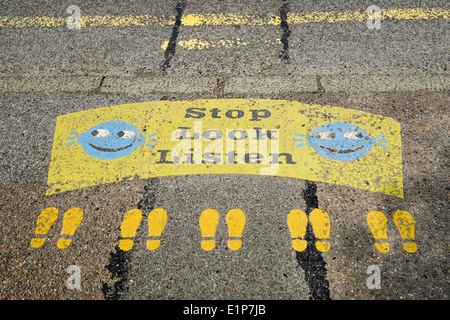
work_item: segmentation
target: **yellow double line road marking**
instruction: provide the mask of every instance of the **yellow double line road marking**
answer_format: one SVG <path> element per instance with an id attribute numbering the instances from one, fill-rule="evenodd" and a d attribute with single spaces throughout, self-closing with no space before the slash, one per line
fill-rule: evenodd
<path id="1" fill-rule="evenodd" d="M 181 23 L 184 26 L 202 26 L 247 25 L 256 26 L 275 25 L 281 24 L 281 17 L 277 15 L 273 15 L 261 16 L 249 14 L 216 13 L 218 14 L 188 14 L 183 16 Z M 148 15 L 101 16 L 97 15 L 85 16 L 81 15 L 81 27 L 119 27 L 142 26 L 170 26 L 175 24 L 175 17 L 160 17 Z M 325 22 L 329 23 L 344 22 L 359 22 L 364 21 L 370 18 L 371 14 L 361 11 L 346 11 L 342 12 L 332 11 L 327 12 L 291 13 L 287 14 L 287 23 L 292 25 L 299 24 L 316 23 Z M 389 19 L 401 21 L 414 20 L 449 19 L 450 13 L 450 9 L 446 8 L 408 8 L 404 9 L 383 9 L 380 13 L 380 19 L 385 20 Z M 20 17 L 0 16 L 0 28 L 52 28 L 65 26 L 68 17 L 50 17 L 46 16 L 36 17 Z"/>

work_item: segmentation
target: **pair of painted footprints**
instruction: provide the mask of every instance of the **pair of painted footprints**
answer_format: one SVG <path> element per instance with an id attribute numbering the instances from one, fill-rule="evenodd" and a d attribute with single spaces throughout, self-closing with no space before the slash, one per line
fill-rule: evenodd
<path id="1" fill-rule="evenodd" d="M 119 240 L 119 248 L 124 251 L 129 251 L 134 246 L 134 239 L 129 239 L 134 237 L 143 217 L 142 211 L 138 209 L 132 209 L 127 212 L 121 224 L 121 233 L 122 239 Z M 150 239 L 146 241 L 146 247 L 150 250 L 155 250 L 159 248 L 160 244 L 160 240 L 159 238 L 162 234 L 167 222 L 167 213 L 163 208 L 158 208 L 151 211 L 148 217 L 148 235 Z"/>
<path id="2" fill-rule="evenodd" d="M 79 208 L 71 208 L 65 213 L 63 223 L 63 227 L 61 232 L 61 236 L 57 243 L 58 248 L 63 249 L 67 248 L 71 244 L 72 240 L 70 238 L 74 234 L 81 222 L 83 217 L 83 211 Z M 35 234 L 38 236 L 43 236 L 47 234 L 52 226 L 59 216 L 59 212 L 57 208 L 51 207 L 52 208 L 47 208 L 41 212 L 37 220 Z M 34 248 L 38 248 L 44 245 L 46 239 L 42 237 L 36 237 L 31 240 L 30 246 Z"/>
<path id="3" fill-rule="evenodd" d="M 327 252 L 330 248 L 330 244 L 322 240 L 329 238 L 331 225 L 329 216 L 325 211 L 318 209 L 313 209 L 308 216 L 316 239 L 318 239 L 315 244 L 318 251 L 323 252 Z M 306 234 L 308 222 L 308 218 L 305 212 L 295 209 L 288 214 L 287 221 L 290 232 L 293 239 L 292 242 L 292 246 L 296 251 L 300 252 L 305 250 L 307 246 L 307 242 L 304 238 Z"/>
<path id="4" fill-rule="evenodd" d="M 367 222 L 376 242 L 375 241 L 375 246 L 378 251 L 384 253 L 390 251 L 390 245 L 387 241 L 387 230 L 388 220 L 382 212 L 374 211 L 370 211 L 367 217 Z M 413 253 L 417 251 L 417 244 L 411 241 L 415 238 L 415 223 L 413 218 L 409 212 L 399 210 L 394 213 L 393 220 L 400 233 L 401 237 L 407 241 L 402 243 L 403 248 L 406 252 Z"/>
<path id="5" fill-rule="evenodd" d="M 216 242 L 214 239 L 216 231 L 220 218 L 219 213 L 213 209 L 207 209 L 200 214 L 199 224 L 201 231 L 202 238 L 201 245 L 201 249 L 208 251 L 214 249 Z M 239 209 L 231 209 L 226 216 L 226 221 L 228 228 L 228 234 L 230 239 L 228 240 L 227 245 L 229 249 L 235 251 L 240 249 L 242 245 L 242 237 L 246 222 L 246 218 L 244 212 Z"/>

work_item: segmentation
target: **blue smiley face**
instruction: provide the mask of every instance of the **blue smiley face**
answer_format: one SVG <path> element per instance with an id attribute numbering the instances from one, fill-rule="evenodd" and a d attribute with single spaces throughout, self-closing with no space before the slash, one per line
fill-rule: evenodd
<path id="1" fill-rule="evenodd" d="M 71 145 L 75 143 L 79 143 L 87 154 L 96 158 L 106 160 L 117 159 L 128 155 L 135 151 L 139 147 L 145 144 L 147 139 L 142 134 L 135 126 L 127 122 L 121 121 L 108 121 L 95 125 L 84 133 L 79 135 L 75 132 L 70 133 L 78 137 L 68 137 L 67 140 L 75 140 L 66 144 Z M 149 147 L 154 147 L 150 144 L 145 145 Z M 149 139 L 149 141 L 157 141 L 153 139 Z M 152 134 L 147 137 L 155 136 Z"/>
<path id="2" fill-rule="evenodd" d="M 358 127 L 354 125 L 343 122 L 333 122 L 321 126 L 317 128 L 306 138 L 307 144 L 323 157 L 333 160 L 342 161 L 353 161 L 362 158 L 368 154 L 373 146 L 377 145 L 377 140 Z M 303 146 L 303 143 L 296 146 Z M 296 141 L 301 141 L 298 138 Z M 299 136 L 303 135 L 295 134 Z"/>

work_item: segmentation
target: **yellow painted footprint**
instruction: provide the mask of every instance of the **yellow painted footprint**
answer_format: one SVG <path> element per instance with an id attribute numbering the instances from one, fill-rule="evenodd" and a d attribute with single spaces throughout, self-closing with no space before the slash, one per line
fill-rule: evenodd
<path id="1" fill-rule="evenodd" d="M 367 217 L 367 222 L 375 240 L 384 240 L 379 242 L 375 242 L 375 246 L 378 251 L 384 253 L 388 252 L 390 250 L 390 246 L 387 240 L 387 219 L 383 213 L 378 211 L 370 211 Z"/>
<path id="2" fill-rule="evenodd" d="M 63 227 L 61 233 L 62 237 L 58 240 L 57 244 L 58 248 L 63 249 L 67 248 L 71 243 L 72 239 L 66 237 L 74 236 L 73 235 L 81 223 L 83 216 L 83 211 L 79 208 L 71 208 L 65 213 L 63 223 Z"/>
<path id="3" fill-rule="evenodd" d="M 212 209 L 207 209 L 201 213 L 199 220 L 199 224 L 200 226 L 202 239 L 201 244 L 202 249 L 206 251 L 210 251 L 214 248 L 216 243 L 214 239 L 204 239 L 207 238 L 214 238 L 219 220 L 220 218 L 219 214 L 216 210 Z"/>
<path id="4" fill-rule="evenodd" d="M 227 244 L 229 249 L 235 251 L 240 249 L 242 245 L 242 237 L 246 222 L 246 218 L 244 212 L 239 209 L 232 209 L 227 213 L 226 220 L 228 227 L 228 233 L 230 238 L 236 238 L 234 239 L 229 239 Z"/>
<path id="5" fill-rule="evenodd" d="M 306 233 L 308 220 L 307 216 L 302 210 L 294 209 L 288 214 L 287 221 L 289 229 L 291 234 L 292 242 L 292 246 L 296 251 L 300 252 L 305 250 L 307 246 L 307 241 L 303 239 Z"/>
<path id="6" fill-rule="evenodd" d="M 119 239 L 119 248 L 124 251 L 128 251 L 131 250 L 134 244 L 134 239 L 124 239 L 127 238 L 133 238 L 136 234 L 136 232 L 141 222 L 142 218 L 142 211 L 138 209 L 130 209 L 125 215 L 121 225 L 121 235 L 123 239 Z"/>
<path id="7" fill-rule="evenodd" d="M 327 252 L 330 248 L 330 244 L 321 240 L 323 239 L 329 239 L 331 226 L 330 219 L 327 213 L 325 211 L 315 208 L 317 209 L 312 210 L 309 215 L 309 219 L 311 223 L 315 237 L 320 240 L 316 240 L 316 247 L 318 251 L 323 252 Z"/>
<path id="8" fill-rule="evenodd" d="M 49 231 L 51 227 L 57 219 L 58 215 L 58 209 L 51 207 L 52 208 L 47 208 L 42 211 L 39 216 L 36 223 L 36 227 L 35 234 L 38 235 L 46 235 Z M 31 247 L 36 248 L 40 248 L 45 242 L 45 238 L 33 238 L 30 243 Z"/>
<path id="9" fill-rule="evenodd" d="M 161 236 L 167 222 L 167 213 L 163 208 L 153 209 L 148 218 L 149 237 L 159 237 Z M 150 250 L 155 250 L 159 248 L 160 244 L 160 239 L 149 239 L 146 244 L 147 248 Z"/>
<path id="10" fill-rule="evenodd" d="M 415 223 L 413 218 L 409 212 L 405 211 L 399 211 L 394 212 L 394 221 L 396 225 L 400 232 L 402 239 L 415 239 Z M 416 243 L 412 242 L 403 242 L 403 249 L 409 253 L 413 253 L 417 251 L 417 247 Z"/>

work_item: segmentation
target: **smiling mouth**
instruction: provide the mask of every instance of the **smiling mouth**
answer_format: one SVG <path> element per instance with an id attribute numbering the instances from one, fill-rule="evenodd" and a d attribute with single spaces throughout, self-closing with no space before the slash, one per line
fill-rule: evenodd
<path id="1" fill-rule="evenodd" d="M 88 145 L 95 149 L 99 151 L 106 152 L 116 152 L 124 150 L 132 146 L 132 144 L 123 147 L 117 148 L 105 148 L 96 146 L 92 144 L 90 144 Z"/>
<path id="2" fill-rule="evenodd" d="M 364 146 L 361 146 L 355 149 L 337 150 L 338 149 L 328 148 L 323 146 L 319 146 L 323 149 L 331 153 L 338 154 L 346 154 L 355 152 L 360 150 L 364 148 Z"/>

